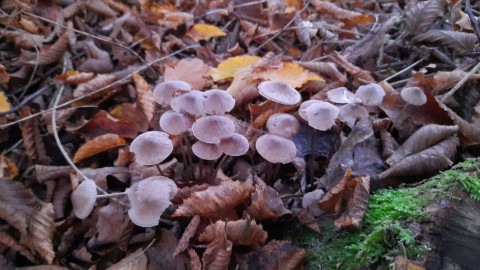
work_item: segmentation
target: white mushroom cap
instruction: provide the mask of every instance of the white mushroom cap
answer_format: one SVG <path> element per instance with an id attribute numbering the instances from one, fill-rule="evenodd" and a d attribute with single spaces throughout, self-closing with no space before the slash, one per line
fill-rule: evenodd
<path id="1" fill-rule="evenodd" d="M 384 96 L 385 96 L 385 91 L 380 85 L 372 83 L 370 84 L 361 86 L 357 89 L 356 94 L 362 101 L 363 104 L 367 106 L 377 106 L 381 104 Z"/>
<path id="2" fill-rule="evenodd" d="M 235 99 L 227 92 L 224 90 L 212 89 L 204 92 L 204 98 L 205 96 L 204 104 L 205 112 L 211 114 L 222 114 L 230 111 L 234 108 L 235 104 Z"/>
<path id="3" fill-rule="evenodd" d="M 203 93 L 197 90 L 192 90 L 191 92 L 177 96 L 173 97 L 170 103 L 171 108 L 175 111 L 179 113 L 187 113 L 191 115 L 200 115 L 204 113 L 204 103 L 203 105 L 204 99 Z"/>
<path id="4" fill-rule="evenodd" d="M 290 140 L 280 136 L 271 134 L 265 134 L 258 138 L 256 142 L 256 149 L 259 154 L 268 161 L 272 163 L 281 163 L 286 164 L 294 160 L 296 155 L 296 147 L 294 143 Z"/>
<path id="5" fill-rule="evenodd" d="M 172 110 L 170 110 L 162 114 L 159 121 L 160 126 L 162 130 L 169 134 L 176 135 L 180 134 L 186 131 L 191 128 L 193 124 L 193 120 L 187 116 Z"/>
<path id="6" fill-rule="evenodd" d="M 142 165 L 155 165 L 160 163 L 166 159 L 173 151 L 173 145 L 171 141 L 166 133 L 157 131 L 147 131 L 137 136 L 132 142 L 130 146 L 130 151 L 134 153 L 135 155 L 136 162 Z"/>
<path id="7" fill-rule="evenodd" d="M 335 124 L 335 120 L 338 116 L 340 110 L 335 106 L 327 102 L 319 101 L 310 105 L 305 109 L 305 112 L 308 124 L 312 127 L 319 130 L 325 131 L 329 129 Z"/>
<path id="8" fill-rule="evenodd" d="M 400 94 L 402 99 L 407 103 L 411 105 L 418 106 L 424 105 L 427 101 L 427 98 L 424 92 L 418 87 L 409 87 L 402 89 L 402 90 Z"/>
<path id="9" fill-rule="evenodd" d="M 84 219 L 88 217 L 93 209 L 96 201 L 96 196 L 97 194 L 95 181 L 90 179 L 86 179 L 73 191 L 71 195 L 71 199 L 75 216 L 80 219 Z"/>
<path id="10" fill-rule="evenodd" d="M 156 86 L 153 91 L 153 96 L 156 102 L 161 105 L 170 105 L 171 100 L 176 94 L 181 93 L 188 92 L 191 90 L 191 86 L 187 83 L 182 81 L 168 81 L 161 83 Z"/>
<path id="11" fill-rule="evenodd" d="M 235 126 L 232 120 L 227 117 L 218 115 L 208 116 L 202 117 L 196 120 L 192 127 L 193 135 L 199 140 L 208 143 L 219 143 L 220 139 L 228 137 L 234 132 Z"/>
<path id="12" fill-rule="evenodd" d="M 338 118 L 342 121 L 346 123 L 349 127 L 353 127 L 357 121 L 368 119 L 369 115 L 368 111 L 362 106 L 357 104 L 354 104 L 350 103 L 352 104 L 347 104 L 339 108 L 339 113 Z"/>
<path id="13" fill-rule="evenodd" d="M 192 145 L 192 152 L 198 157 L 205 160 L 215 160 L 219 158 L 222 154 L 222 150 L 220 148 L 218 144 L 215 144 L 205 143 L 201 141 L 198 141 Z"/>
<path id="14" fill-rule="evenodd" d="M 142 227 L 150 227 L 158 225 L 160 217 L 165 210 L 171 204 L 170 200 L 177 194 L 177 187 L 175 182 L 168 178 L 161 176 L 153 176 L 134 184 L 129 188 L 126 189 L 126 193 L 130 202 L 131 207 L 128 212 L 128 214 L 133 223 Z"/>
<path id="15" fill-rule="evenodd" d="M 258 85 L 259 94 L 268 99 L 278 103 L 286 105 L 293 105 L 299 103 L 301 100 L 301 96 L 299 92 L 295 89 L 291 87 L 287 84 L 283 82 L 273 81 L 264 81 Z"/>
<path id="16" fill-rule="evenodd" d="M 327 93 L 327 97 L 329 101 L 340 104 L 354 103 L 358 103 L 362 101 L 357 97 L 356 97 L 354 93 L 350 92 L 346 87 L 340 87 L 328 91 Z"/>
<path id="17" fill-rule="evenodd" d="M 230 156 L 239 156 L 243 155 L 247 152 L 249 148 L 249 144 L 248 139 L 244 136 L 240 134 L 234 132 L 231 136 L 224 138 L 221 139 L 219 146 L 222 152 Z"/>
<path id="18" fill-rule="evenodd" d="M 302 102 L 298 111 L 299 114 L 301 118 L 307 121 L 306 109 L 311 105 L 316 103 L 320 101 L 318 100 L 308 100 L 303 102 Z"/>
<path id="19" fill-rule="evenodd" d="M 297 134 L 300 130 L 300 124 L 298 120 L 292 115 L 285 113 L 277 113 L 270 116 L 267 121 L 266 126 L 269 132 L 273 134 L 288 138 L 291 138 Z"/>

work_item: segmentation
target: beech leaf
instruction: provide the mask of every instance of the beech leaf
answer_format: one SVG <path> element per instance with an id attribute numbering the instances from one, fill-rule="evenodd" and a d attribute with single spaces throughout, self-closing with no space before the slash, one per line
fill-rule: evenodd
<path id="1" fill-rule="evenodd" d="M 195 41 L 197 42 L 201 40 L 209 40 L 210 38 L 217 37 L 221 37 L 226 36 L 226 33 L 217 27 L 216 26 L 202 23 L 198 23 L 193 26 L 187 34 L 187 36 L 191 38 Z"/>
<path id="2" fill-rule="evenodd" d="M 419 2 L 415 5 L 406 12 L 406 27 L 407 33 L 413 35 L 418 34 L 425 33 L 436 20 L 443 15 L 446 4 L 446 0 L 431 0 L 427 1 Z"/>
<path id="3" fill-rule="evenodd" d="M 207 242 L 211 242 L 226 235 L 226 238 L 231 241 L 236 245 L 253 245 L 257 244 L 264 245 L 267 239 L 267 232 L 263 230 L 262 225 L 258 225 L 254 220 L 246 219 L 242 219 L 240 220 L 227 222 L 223 221 L 218 221 L 206 227 L 204 231 L 198 236 L 199 241 Z"/>
<path id="4" fill-rule="evenodd" d="M 446 30 L 431 30 L 417 35 L 411 40 L 416 43 L 420 43 L 424 42 L 448 47 L 461 54 L 469 52 L 473 50 L 478 40 L 475 34 Z"/>
<path id="5" fill-rule="evenodd" d="M 126 144 L 125 140 L 119 136 L 115 134 L 106 134 L 97 137 L 87 142 L 80 147 L 74 155 L 73 162 L 76 163 L 82 160 L 95 155 L 102 152 L 110 149 L 116 147 Z"/>

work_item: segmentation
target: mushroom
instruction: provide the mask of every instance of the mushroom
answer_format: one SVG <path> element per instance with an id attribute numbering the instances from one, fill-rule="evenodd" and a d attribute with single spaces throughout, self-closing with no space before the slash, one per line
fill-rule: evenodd
<path id="1" fill-rule="evenodd" d="M 318 100 L 309 100 L 302 102 L 299 108 L 298 112 L 301 118 L 302 118 L 307 121 L 306 110 L 309 106 L 318 102 L 320 101 Z"/>
<path id="2" fill-rule="evenodd" d="M 335 124 L 335 120 L 338 116 L 340 110 L 335 106 L 327 102 L 319 101 L 310 104 L 304 108 L 304 112 L 303 114 L 307 121 L 310 126 L 318 130 L 325 131 L 331 128 Z"/>
<path id="3" fill-rule="evenodd" d="M 427 98 L 425 94 L 420 87 L 408 87 L 403 89 L 402 90 L 400 94 L 402 99 L 407 103 L 411 105 L 418 106 L 424 105 L 427 102 Z"/>
<path id="4" fill-rule="evenodd" d="M 187 113 L 191 115 L 202 115 L 204 112 L 204 105 L 203 103 L 205 99 L 201 91 L 193 90 L 191 92 L 174 97 L 171 100 L 170 105 L 173 110 L 179 113 Z"/>
<path id="5" fill-rule="evenodd" d="M 206 160 L 215 160 L 219 158 L 222 154 L 222 150 L 220 149 L 218 144 L 215 144 L 207 143 L 200 141 L 198 141 L 192 145 L 192 150 L 195 155 L 200 158 Z"/>
<path id="6" fill-rule="evenodd" d="M 197 139 L 206 143 L 219 143 L 220 139 L 228 137 L 234 132 L 235 126 L 233 122 L 230 118 L 224 116 L 216 115 L 200 117 L 192 126 L 192 130 L 194 135 Z"/>
<path id="7" fill-rule="evenodd" d="M 338 117 L 341 121 L 345 122 L 349 127 L 353 127 L 357 121 L 365 120 L 369 117 L 369 113 L 368 112 L 363 106 L 356 104 L 351 103 L 343 106 L 339 108 L 339 112 Z"/>
<path id="8" fill-rule="evenodd" d="M 238 133 L 234 133 L 230 136 L 225 138 L 221 138 L 219 146 L 222 152 L 230 156 L 239 156 L 243 155 L 248 151 L 249 147 L 249 143 L 246 137 Z"/>
<path id="9" fill-rule="evenodd" d="M 90 179 L 86 179 L 71 193 L 71 199 L 75 216 L 80 219 L 84 219 L 88 217 L 93 209 L 96 201 L 97 194 L 95 181 Z"/>
<path id="10" fill-rule="evenodd" d="M 204 100 L 204 105 L 205 113 L 214 114 L 222 114 L 230 111 L 234 108 L 235 104 L 235 100 L 230 94 L 223 90 L 213 89 L 204 92 Z"/>
<path id="11" fill-rule="evenodd" d="M 266 134 L 259 137 L 256 142 L 256 148 L 258 153 L 264 158 L 268 161 L 272 163 L 279 163 L 286 164 L 290 162 L 295 159 L 296 153 L 296 147 L 294 143 L 290 140 L 280 136 L 272 134 Z"/>
<path id="12" fill-rule="evenodd" d="M 328 91 L 327 93 L 327 97 L 329 101 L 340 104 L 354 103 L 358 103 L 362 101 L 357 97 L 356 97 L 354 93 L 350 92 L 346 87 L 340 87 Z"/>
<path id="13" fill-rule="evenodd" d="M 126 189 L 125 193 L 127 194 L 131 207 L 128 211 L 128 214 L 133 223 L 142 227 L 150 227 L 158 225 L 160 217 L 165 210 L 171 204 L 170 200 L 174 198 L 177 192 L 177 187 L 174 181 L 168 178 L 161 176 L 153 176 L 133 184 L 131 187 Z"/>
<path id="14" fill-rule="evenodd" d="M 191 128 L 193 124 L 193 120 L 187 116 L 172 110 L 169 110 L 162 114 L 159 121 L 160 126 L 162 130 L 169 134 L 176 135 L 178 135 L 186 131 Z"/>
<path id="15" fill-rule="evenodd" d="M 260 94 L 267 99 L 271 100 L 277 103 L 285 105 L 293 105 L 299 103 L 301 100 L 301 96 L 299 92 L 295 89 L 291 87 L 287 84 L 283 82 L 277 81 L 264 81 L 258 85 L 258 89 Z"/>
<path id="16" fill-rule="evenodd" d="M 270 116 L 267 121 L 266 126 L 269 132 L 272 134 L 278 135 L 287 138 L 291 138 L 297 134 L 300 130 L 300 124 L 298 120 L 292 115 L 284 113 L 277 113 Z"/>
<path id="17" fill-rule="evenodd" d="M 371 84 L 365 85 L 359 87 L 356 92 L 356 96 L 360 98 L 361 99 L 363 104 L 367 106 L 377 106 L 381 104 L 384 96 L 385 96 L 385 91 L 380 85 L 372 83 Z"/>
<path id="18" fill-rule="evenodd" d="M 137 136 L 132 142 L 130 146 L 130 151 L 135 154 L 136 162 L 142 165 L 155 165 L 160 163 L 166 159 L 173 151 L 173 145 L 167 134 L 163 132 L 155 131 L 147 131 Z"/>
<path id="19" fill-rule="evenodd" d="M 178 81 L 174 80 L 175 81 L 167 81 L 159 84 L 154 88 L 153 92 L 153 96 L 156 102 L 161 105 L 170 105 L 170 102 L 173 97 L 179 93 L 183 93 L 191 91 L 191 86 L 187 83 L 182 81 Z"/>

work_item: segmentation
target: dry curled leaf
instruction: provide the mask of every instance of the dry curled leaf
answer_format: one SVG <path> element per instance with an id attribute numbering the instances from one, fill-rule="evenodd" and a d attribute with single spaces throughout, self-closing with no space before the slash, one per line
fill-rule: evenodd
<path id="1" fill-rule="evenodd" d="M 106 269 L 111 270 L 145 270 L 147 269 L 148 259 L 143 250 L 140 249 L 132 253 L 124 258 L 120 261 L 113 265 Z"/>
<path id="2" fill-rule="evenodd" d="M 198 23 L 193 26 L 187 34 L 187 37 L 189 37 L 193 39 L 193 40 L 197 42 L 201 40 L 208 40 L 211 38 L 216 37 L 220 37 L 227 36 L 225 35 L 227 34 L 217 27 L 216 26 L 202 23 Z"/>
<path id="3" fill-rule="evenodd" d="M 254 191 L 254 187 L 239 181 L 233 181 L 223 181 L 219 186 L 211 186 L 205 190 L 192 193 L 188 199 L 183 200 L 183 202 L 172 216 L 178 217 L 179 216 L 193 216 L 197 215 L 202 216 L 207 216 L 223 212 L 224 211 L 231 211 L 237 206 L 248 201 L 252 192 Z"/>
<path id="4" fill-rule="evenodd" d="M 52 264 L 55 254 L 53 243 L 53 239 L 55 231 L 54 221 L 55 215 L 52 203 L 39 203 L 36 207 L 34 211 L 31 216 L 28 227 L 28 234 L 29 244 L 31 249 L 39 253 L 42 257 L 48 264 Z"/>
<path id="5" fill-rule="evenodd" d="M 24 246 L 19 243 L 9 234 L 5 232 L 1 231 L 0 232 L 0 243 L 5 246 L 9 248 L 13 251 L 19 253 L 26 258 L 31 262 L 35 263 L 37 261 L 31 251 Z"/>
<path id="6" fill-rule="evenodd" d="M 201 242 L 211 242 L 219 238 L 226 236 L 227 239 L 233 242 L 234 245 L 253 245 L 258 244 L 263 245 L 266 241 L 268 236 L 266 231 L 264 231 L 262 225 L 258 225 L 255 220 L 251 220 L 247 218 L 235 221 L 231 221 L 227 222 L 219 220 L 215 223 L 211 224 L 205 228 L 198 238 Z"/>
<path id="7" fill-rule="evenodd" d="M 455 85 L 462 79 L 467 76 L 467 72 L 460 69 L 456 69 L 452 71 L 440 71 L 435 74 L 433 78 L 434 87 L 433 92 L 435 94 L 441 94 Z M 480 80 L 480 74 L 473 74 L 467 79 L 470 81 L 475 81 Z"/>
<path id="8" fill-rule="evenodd" d="M 220 237 L 211 242 L 207 247 L 204 253 L 202 258 L 204 269 L 209 270 L 227 270 L 229 264 L 232 251 L 232 242 L 228 240 L 224 237 Z"/>
<path id="9" fill-rule="evenodd" d="M 182 236 L 178 242 L 178 244 L 173 254 L 174 257 L 178 255 L 180 253 L 184 251 L 188 248 L 191 236 L 192 238 L 196 232 L 201 220 L 200 216 L 194 216 L 187 227 L 182 235 Z"/>
<path id="10" fill-rule="evenodd" d="M 144 79 L 139 75 L 135 73 L 133 76 L 134 81 L 137 92 L 137 104 L 142 110 L 146 117 L 147 122 L 150 122 L 152 119 L 154 114 L 156 103 L 153 97 L 152 91 L 150 87 Z"/>
<path id="11" fill-rule="evenodd" d="M 259 221 L 263 221 L 268 220 L 273 221 L 284 215 L 291 213 L 284 205 L 278 193 L 274 188 L 264 185 L 256 185 L 255 191 L 252 195 L 251 200 L 251 204 L 246 211 L 254 220 Z"/>
<path id="12" fill-rule="evenodd" d="M 478 41 L 476 35 L 468 33 L 446 30 L 429 30 L 429 31 L 416 35 L 411 41 L 417 43 L 422 43 L 424 42 L 436 45 L 440 45 L 451 48 L 457 53 L 464 54 L 473 50 Z"/>
<path id="13" fill-rule="evenodd" d="M 19 211 L 12 205 L 6 203 L 2 201 L 0 201 L 0 219 L 1 219 L 6 222 L 11 226 L 18 230 L 22 238 L 26 238 L 27 236 L 27 216 L 24 212 L 20 211 Z"/>
<path id="14" fill-rule="evenodd" d="M 73 97 L 77 98 L 83 96 L 88 95 L 91 93 L 112 83 L 116 78 L 114 75 L 110 74 L 100 74 L 91 80 L 84 83 L 79 84 L 73 93 Z"/>
<path id="15" fill-rule="evenodd" d="M 40 124 L 38 118 L 34 118 L 23 122 L 20 125 L 20 129 L 22 134 L 25 151 L 30 161 L 39 163 L 40 164 L 50 164 L 50 159 L 47 155 L 44 142 L 43 141 L 43 137 L 40 132 Z M 21 110 L 20 115 L 23 118 L 28 116 L 32 114 L 31 109 L 25 105 Z"/>
<path id="16" fill-rule="evenodd" d="M 299 65 L 294 63 L 285 62 L 278 66 L 268 65 L 256 67 L 253 71 L 252 75 L 254 79 L 278 81 L 284 82 L 290 86 L 296 88 L 302 86 L 305 82 L 310 81 L 323 81 L 323 79 L 317 75 L 311 72 L 306 70 Z"/>
<path id="17" fill-rule="evenodd" d="M 57 75 L 55 78 L 64 82 L 67 84 L 77 85 L 83 83 L 87 82 L 94 78 L 95 74 L 92 72 L 80 72 L 75 70 L 71 70 L 61 74 Z"/>
<path id="18" fill-rule="evenodd" d="M 208 74 L 212 77 L 214 81 L 218 81 L 226 79 L 230 79 L 235 77 L 241 69 L 250 67 L 261 59 L 260 57 L 256 56 L 246 55 L 238 56 L 229 58 L 220 63 L 217 68 L 211 68 Z"/>
<path id="19" fill-rule="evenodd" d="M 190 269 L 195 270 L 201 270 L 202 268 L 202 264 L 200 259 L 198 255 L 195 251 L 196 250 L 189 248 L 191 249 L 188 249 L 189 260 L 190 264 Z"/>
<path id="20" fill-rule="evenodd" d="M 411 8 L 406 12 L 406 29 L 408 34 L 413 35 L 424 33 L 428 30 L 433 23 L 444 14 L 444 10 L 446 5 L 446 0 L 431 0 L 419 2 Z"/>
<path id="21" fill-rule="evenodd" d="M 183 59 L 178 62 L 174 68 L 166 67 L 165 71 L 164 76 L 165 81 L 176 80 L 184 81 L 190 85 L 194 89 L 202 90 L 209 82 L 205 77 L 209 69 L 208 65 L 204 64 L 204 62 L 197 58 L 192 59 Z"/>
<path id="22" fill-rule="evenodd" d="M 4 65 L 0 64 L 0 85 L 5 88 L 8 88 L 8 83 L 10 79 L 10 77 L 8 73 L 7 73 Z M 0 109 L 2 103 L 0 101 Z M 5 94 L 2 91 L 3 95 Z M 4 96 L 3 98 L 5 98 Z"/>
<path id="23" fill-rule="evenodd" d="M 0 155 L 0 178 L 8 178 L 12 179 L 18 176 L 19 172 L 17 167 L 15 163 L 6 156 L 4 155 Z"/>
<path id="24" fill-rule="evenodd" d="M 357 85 L 361 85 L 365 84 L 369 82 L 376 82 L 370 73 L 370 72 L 366 71 L 351 63 L 344 57 L 335 51 L 329 55 L 330 60 L 333 62 L 343 69 L 348 73 L 355 78 L 354 83 L 355 81 Z"/>
<path id="25" fill-rule="evenodd" d="M 57 62 L 62 58 L 68 47 L 68 35 L 66 34 L 61 35 L 56 42 L 46 49 L 41 51 L 39 55 L 38 62 L 36 58 L 34 58 L 32 60 L 24 62 L 27 64 L 34 65 L 45 65 L 52 64 Z"/>
<path id="26" fill-rule="evenodd" d="M 112 148 L 120 146 L 125 144 L 127 142 L 122 138 L 115 134 L 106 134 L 97 137 L 87 142 L 80 147 L 74 155 L 73 162 L 76 163 L 84 159 L 92 156 Z"/>
<path id="27" fill-rule="evenodd" d="M 375 18 L 372 16 L 349 10 L 344 9 L 339 7 L 335 4 L 330 2 L 317 0 L 313 0 L 312 3 L 316 10 L 318 12 L 322 14 L 328 14 L 338 19 L 344 20 L 348 20 L 362 25 L 365 24 L 370 23 L 375 21 Z"/>

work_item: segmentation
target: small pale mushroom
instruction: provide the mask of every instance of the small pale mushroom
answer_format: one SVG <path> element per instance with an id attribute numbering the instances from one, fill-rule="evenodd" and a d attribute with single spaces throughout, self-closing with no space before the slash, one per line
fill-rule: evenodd
<path id="1" fill-rule="evenodd" d="M 181 81 L 165 81 L 167 82 L 160 83 L 154 88 L 153 92 L 153 96 L 156 102 L 161 105 L 170 105 L 170 102 L 173 97 L 180 93 L 185 93 L 191 91 L 191 87 L 188 83 Z"/>
<path id="2" fill-rule="evenodd" d="M 160 163 L 166 159 L 173 151 L 173 145 L 171 141 L 166 133 L 157 131 L 147 131 L 137 136 L 132 142 L 130 146 L 130 151 L 134 153 L 135 155 L 136 162 L 142 165 L 155 165 Z"/>
<path id="3" fill-rule="evenodd" d="M 168 178 L 161 176 L 153 176 L 133 184 L 130 188 L 127 188 L 125 192 L 127 194 L 131 207 L 128 211 L 128 215 L 134 224 L 141 227 L 150 227 L 158 225 L 160 217 L 167 208 L 171 204 L 170 200 L 174 198 L 177 192 L 177 187 L 174 181 Z"/>
<path id="4" fill-rule="evenodd" d="M 228 137 L 234 132 L 235 126 L 232 120 L 227 117 L 218 115 L 208 116 L 202 117 L 196 120 L 192 127 L 193 135 L 199 140 L 208 143 L 219 143 L 220 139 Z"/>
<path id="5" fill-rule="evenodd" d="M 354 126 L 356 122 L 368 119 L 369 115 L 368 111 L 362 106 L 357 104 L 350 103 L 343 106 L 339 108 L 339 113 L 338 118 L 345 123 L 350 127 Z"/>
<path id="6" fill-rule="evenodd" d="M 301 118 L 305 120 L 307 120 L 306 110 L 309 106 L 318 102 L 320 101 L 318 100 L 309 100 L 302 102 L 299 108 L 298 112 Z"/>
<path id="7" fill-rule="evenodd" d="M 204 100 L 204 105 L 205 113 L 212 114 L 222 114 L 230 111 L 234 108 L 235 104 L 235 99 L 227 92 L 224 90 L 212 89 L 204 92 Z"/>
<path id="8" fill-rule="evenodd" d="M 407 103 L 411 105 L 418 106 L 424 105 L 427 101 L 427 98 L 424 92 L 418 87 L 409 87 L 402 89 L 400 95 L 403 100 Z"/>
<path id="9" fill-rule="evenodd" d="M 215 144 L 205 143 L 201 141 L 198 141 L 192 145 L 192 152 L 198 157 L 205 160 L 215 160 L 219 158 L 222 154 L 222 150 L 220 149 L 218 144 Z"/>
<path id="10" fill-rule="evenodd" d="M 86 179 L 73 191 L 71 195 L 71 199 L 75 216 L 80 219 L 84 219 L 88 217 L 93 209 L 96 201 L 97 192 L 96 191 L 96 186 L 95 181 L 90 179 Z"/>
<path id="11" fill-rule="evenodd" d="M 357 89 L 356 94 L 357 98 L 358 97 L 362 100 L 362 104 L 366 105 L 367 106 L 377 106 L 381 104 L 385 95 L 385 91 L 384 90 L 380 85 L 372 83 L 369 83 L 371 84 L 361 86 Z"/>
<path id="12" fill-rule="evenodd" d="M 260 94 L 265 98 L 280 104 L 287 105 L 295 105 L 301 101 L 301 96 L 299 92 L 295 89 L 291 87 L 287 84 L 283 82 L 275 81 L 264 81 L 258 85 L 258 89 Z"/>
<path id="13" fill-rule="evenodd" d="M 204 112 L 204 97 L 201 91 L 193 90 L 192 91 L 182 95 L 176 96 L 171 100 L 170 105 L 173 110 L 179 113 L 187 113 L 191 115 L 202 115 Z"/>
<path id="14" fill-rule="evenodd" d="M 285 113 L 277 113 L 270 116 L 267 121 L 266 126 L 269 132 L 272 134 L 278 135 L 287 138 L 291 138 L 297 134 L 300 130 L 300 124 L 298 120 L 292 115 Z"/>
<path id="15" fill-rule="evenodd" d="M 358 103 L 362 101 L 355 95 L 355 94 L 351 92 L 345 87 L 340 87 L 328 91 L 327 93 L 327 97 L 329 101 L 340 104 L 354 103 Z"/>
<path id="16" fill-rule="evenodd" d="M 219 146 L 222 152 L 230 156 L 239 156 L 243 155 L 247 152 L 249 148 L 249 144 L 248 139 L 244 136 L 240 134 L 236 133 L 234 133 L 230 136 L 225 138 L 221 138 Z"/>
<path id="17" fill-rule="evenodd" d="M 309 125 L 310 126 L 318 130 L 325 131 L 329 129 L 335 125 L 335 121 L 339 113 L 339 109 L 335 106 L 327 102 L 319 101 L 308 106 L 305 110 L 306 119 Z"/>
<path id="18" fill-rule="evenodd" d="M 172 110 L 169 110 L 162 114 L 159 121 L 160 126 L 162 130 L 169 134 L 176 135 L 178 135 L 186 131 L 191 128 L 193 124 L 193 120 L 187 116 L 183 114 L 176 112 Z"/>
<path id="19" fill-rule="evenodd" d="M 285 164 L 289 163 L 295 159 L 297 150 L 295 144 L 290 140 L 280 136 L 272 134 L 265 134 L 258 138 L 256 142 L 256 150 L 263 158 L 272 163 L 280 163 Z"/>

